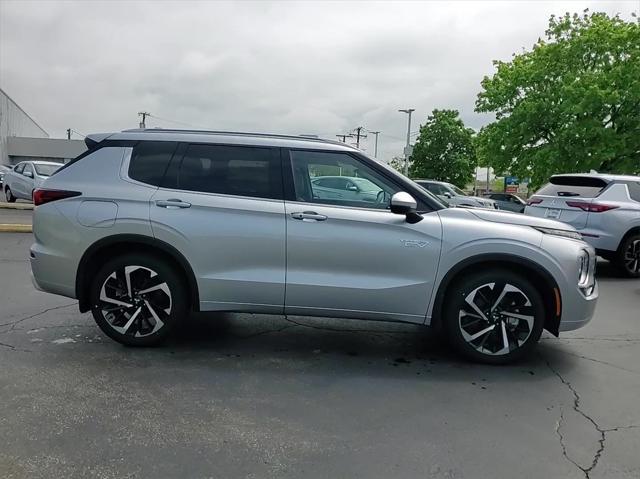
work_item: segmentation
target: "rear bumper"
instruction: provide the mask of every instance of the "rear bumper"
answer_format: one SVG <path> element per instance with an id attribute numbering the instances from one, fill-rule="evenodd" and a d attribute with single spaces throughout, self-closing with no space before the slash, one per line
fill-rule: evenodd
<path id="1" fill-rule="evenodd" d="M 74 270 L 70 266 L 70 258 L 58 255 L 35 243 L 30 250 L 30 258 L 32 282 L 35 288 L 41 291 L 57 294 L 75 299 L 75 276 L 69 273 Z"/>

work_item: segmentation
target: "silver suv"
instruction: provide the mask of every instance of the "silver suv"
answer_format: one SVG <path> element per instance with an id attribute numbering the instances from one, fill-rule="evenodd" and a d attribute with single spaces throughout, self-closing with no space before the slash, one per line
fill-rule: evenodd
<path id="1" fill-rule="evenodd" d="M 584 326 L 592 317 L 598 293 L 594 276 L 595 252 L 573 228 L 558 222 L 489 210 L 448 209 L 434 196 L 390 168 L 341 143 L 297 137 L 234 133 L 162 130 L 153 129 L 89 136 L 88 151 L 52 175 L 35 193 L 34 234 L 36 240 L 30 251 L 35 286 L 46 291 L 78 299 L 80 311 L 91 311 L 100 328 L 111 338 L 128 345 L 150 345 L 161 341 L 193 311 L 226 311 L 351 318 L 441 325 L 452 345 L 467 357 L 491 363 L 506 363 L 531 351 L 544 328 L 554 334 Z M 366 180 L 377 187 L 375 197 L 326 197 L 316 178 L 342 176 Z"/>
<path id="2" fill-rule="evenodd" d="M 468 195 L 458 187 L 450 183 L 432 180 L 416 179 L 415 182 L 443 200 L 447 205 L 476 207 L 494 209 L 498 209 L 497 203 L 492 199 Z"/>
<path id="3" fill-rule="evenodd" d="M 640 277 L 640 177 L 602 174 L 564 174 L 552 176 L 549 183 L 536 192 L 528 201 L 525 214 L 538 217 L 552 218 L 569 224 L 578 230 L 595 249 L 600 256 L 615 263 L 622 273 L 630 277 Z"/>

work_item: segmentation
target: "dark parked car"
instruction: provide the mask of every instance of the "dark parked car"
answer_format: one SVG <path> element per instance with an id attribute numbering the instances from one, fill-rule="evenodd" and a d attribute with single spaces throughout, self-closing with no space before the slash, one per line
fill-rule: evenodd
<path id="1" fill-rule="evenodd" d="M 498 204 L 499 209 L 504 210 L 511 211 L 519 213 L 523 213 L 527 203 L 516 195 L 508 193 L 490 193 L 483 196 L 494 200 Z"/>

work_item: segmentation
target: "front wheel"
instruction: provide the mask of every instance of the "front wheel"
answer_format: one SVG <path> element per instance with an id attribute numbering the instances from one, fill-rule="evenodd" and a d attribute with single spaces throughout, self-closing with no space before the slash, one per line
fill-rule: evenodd
<path id="1" fill-rule="evenodd" d="M 90 294 L 93 316 L 100 329 L 111 338 L 123 344 L 131 346 L 149 346 L 161 343 L 188 314 L 187 296 L 181 276 L 168 264 L 163 260 L 150 255 L 130 254 L 114 258 L 106 262 L 93 281 Z"/>
<path id="2" fill-rule="evenodd" d="M 505 364 L 521 358 L 531 351 L 540 338 L 544 324 L 545 310 L 542 297 L 533 284 L 522 275 L 501 269 L 496 269 L 468 275 L 453 285 L 446 301 L 447 305 L 444 311 L 444 326 L 447 337 L 452 346 L 461 354 L 472 360 L 492 364 Z"/>
<path id="3" fill-rule="evenodd" d="M 635 278 L 640 278 L 640 233 L 636 233 L 630 235 L 624 239 L 616 255 L 615 261 L 617 266 L 621 273 L 628 277 Z"/>

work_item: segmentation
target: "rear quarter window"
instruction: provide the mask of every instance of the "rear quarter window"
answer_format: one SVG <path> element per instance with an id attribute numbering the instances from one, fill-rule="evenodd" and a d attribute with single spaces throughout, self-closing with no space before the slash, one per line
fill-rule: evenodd
<path id="1" fill-rule="evenodd" d="M 598 196 L 607 186 L 608 182 L 599 178 L 589 177 L 552 177 L 549 183 L 544 186 L 534 194 L 539 195 L 566 197 L 578 197 L 593 198 Z"/>
<path id="2" fill-rule="evenodd" d="M 144 141 L 137 144 L 133 150 L 129 166 L 128 175 L 131 179 L 155 186 L 160 186 L 170 161 L 177 147 L 177 143 L 173 142 L 151 141 Z"/>
<path id="3" fill-rule="evenodd" d="M 627 184 L 629 192 L 631 199 L 637 202 L 640 202 L 640 182 L 628 182 Z"/>

